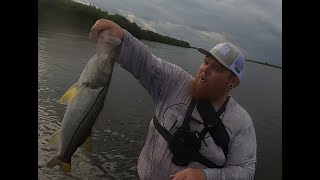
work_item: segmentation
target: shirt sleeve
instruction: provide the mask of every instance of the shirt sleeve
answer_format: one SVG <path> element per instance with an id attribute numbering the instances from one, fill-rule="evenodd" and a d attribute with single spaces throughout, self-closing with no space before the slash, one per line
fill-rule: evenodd
<path id="1" fill-rule="evenodd" d="M 156 105 L 159 101 L 164 99 L 173 89 L 178 82 L 186 79 L 191 76 L 181 68 L 169 62 L 163 60 L 153 55 L 146 45 L 131 35 L 128 31 L 124 30 L 124 36 L 121 51 L 119 57 L 117 61 L 120 65 L 123 68 L 133 75 L 139 82 L 147 91 L 151 96 Z"/>
<path id="2" fill-rule="evenodd" d="M 252 180 L 254 179 L 256 160 L 256 138 L 255 131 L 253 126 L 249 126 L 248 128 L 238 134 L 230 145 L 226 163 L 223 168 L 219 169 L 204 169 L 205 174 L 208 180 L 226 180 L 224 179 L 233 180 Z"/>

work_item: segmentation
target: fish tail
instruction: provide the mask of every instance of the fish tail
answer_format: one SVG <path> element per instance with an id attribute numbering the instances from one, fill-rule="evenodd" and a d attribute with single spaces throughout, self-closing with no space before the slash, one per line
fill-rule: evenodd
<path id="1" fill-rule="evenodd" d="M 66 173 L 71 172 L 71 163 L 66 163 L 59 160 L 57 156 L 56 156 L 50 160 L 47 164 L 47 167 L 51 168 L 57 165 L 59 165 L 60 169 L 61 170 Z"/>

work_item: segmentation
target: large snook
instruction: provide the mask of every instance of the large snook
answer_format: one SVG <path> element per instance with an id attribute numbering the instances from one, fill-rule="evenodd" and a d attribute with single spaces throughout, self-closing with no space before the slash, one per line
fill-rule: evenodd
<path id="1" fill-rule="evenodd" d="M 121 40 L 107 35 L 107 32 L 102 32 L 99 38 L 95 55 L 89 60 L 82 73 L 77 83 L 70 87 L 66 93 L 61 97 L 60 102 L 63 104 L 68 104 L 67 108 L 64 115 L 60 130 L 53 134 L 49 140 L 49 144 L 60 143 L 58 154 L 49 161 L 47 165 L 49 167 L 59 165 L 61 170 L 65 172 L 71 172 L 71 158 L 79 146 L 83 144 L 87 145 L 89 142 L 89 146 L 85 146 L 90 149 L 90 137 L 93 125 L 99 116 L 104 104 L 105 100 L 112 76 L 113 68 L 115 61 L 121 50 Z"/>

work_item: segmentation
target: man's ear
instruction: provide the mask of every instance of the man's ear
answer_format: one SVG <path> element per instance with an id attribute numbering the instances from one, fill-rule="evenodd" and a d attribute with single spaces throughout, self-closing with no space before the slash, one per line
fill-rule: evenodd
<path id="1" fill-rule="evenodd" d="M 240 79 L 237 77 L 232 77 L 231 82 L 233 88 L 237 87 L 240 83 Z"/>

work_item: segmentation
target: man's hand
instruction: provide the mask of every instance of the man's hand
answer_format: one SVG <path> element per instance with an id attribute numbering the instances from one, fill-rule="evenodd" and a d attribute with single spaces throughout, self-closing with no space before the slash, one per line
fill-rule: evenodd
<path id="1" fill-rule="evenodd" d="M 104 19 L 100 19 L 96 21 L 96 22 L 92 27 L 90 33 L 89 38 L 92 42 L 97 43 L 98 39 L 99 36 L 102 31 L 108 31 L 108 35 L 116 37 L 121 39 L 122 41 L 124 34 L 123 29 L 117 24 L 109 20 Z"/>
<path id="2" fill-rule="evenodd" d="M 203 180 L 207 179 L 205 177 L 204 171 L 202 169 L 188 168 L 186 169 L 185 169 L 173 175 L 170 175 L 171 179 L 174 180 Z"/>

